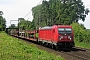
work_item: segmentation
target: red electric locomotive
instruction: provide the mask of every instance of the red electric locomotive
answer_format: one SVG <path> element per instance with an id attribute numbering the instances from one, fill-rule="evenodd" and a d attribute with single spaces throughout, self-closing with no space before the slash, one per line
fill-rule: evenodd
<path id="1" fill-rule="evenodd" d="M 59 48 L 62 47 L 70 47 L 70 48 L 74 46 L 74 33 L 72 29 L 72 26 L 68 25 L 56 25 L 49 27 L 49 26 L 41 28 L 40 30 L 39 28 L 39 33 L 38 42 L 42 42 L 44 44 L 49 44 L 53 46 L 54 48 L 54 46 Z"/>
<path id="2" fill-rule="evenodd" d="M 74 33 L 72 27 L 73 26 L 67 25 L 56 25 L 52 26 L 49 26 L 38 29 L 40 30 L 31 31 L 27 31 L 19 32 L 19 35 L 17 30 L 16 33 L 14 30 L 10 32 L 14 32 L 13 34 L 11 33 L 11 35 L 16 36 L 22 38 L 23 38 L 37 42 L 41 44 L 49 46 L 56 49 L 59 49 L 65 47 L 63 48 L 69 47 L 70 48 L 74 47 L 75 43 L 74 45 Z M 36 36 L 38 32 L 38 37 L 36 37 Z M 8 29 L 7 30 L 8 32 Z"/>

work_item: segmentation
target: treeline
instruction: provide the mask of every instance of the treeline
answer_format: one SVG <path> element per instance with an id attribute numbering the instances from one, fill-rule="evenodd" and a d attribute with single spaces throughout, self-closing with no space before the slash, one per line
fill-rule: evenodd
<path id="1" fill-rule="evenodd" d="M 0 31 L 5 31 L 6 26 L 6 22 L 5 17 L 4 19 L 2 15 L 4 14 L 3 11 L 0 11 Z"/>
<path id="2" fill-rule="evenodd" d="M 39 29 L 39 27 L 47 26 L 51 26 L 55 24 L 70 25 L 72 25 L 74 32 L 75 40 L 74 38 L 75 42 L 81 42 L 85 43 L 90 44 L 90 30 L 85 28 L 84 25 L 78 23 L 79 20 L 85 21 L 86 15 L 88 15 L 89 11 L 88 9 L 85 9 L 85 5 L 84 7 L 82 0 L 50 0 L 48 1 L 44 0 L 41 2 L 43 3 L 32 8 L 33 21 L 32 19 L 32 21 L 25 20 L 24 18 L 19 18 L 19 22 L 18 25 L 18 26 L 17 25 L 16 27 L 13 23 L 10 27 L 11 28 L 19 28 L 17 27 L 19 26 L 20 29 L 23 30 L 32 30 Z M 3 19 L 3 13 L 4 15 L 3 11 L 0 11 L 0 31 L 5 31 L 6 25 L 6 21 L 4 17 Z"/>
<path id="3" fill-rule="evenodd" d="M 72 25 L 74 30 L 75 40 L 75 41 L 87 43 L 90 43 L 90 39 L 89 41 L 90 37 L 90 30 L 87 30 L 84 26 L 84 25 L 78 23 L 79 20 L 85 21 L 86 15 L 88 15 L 89 11 L 88 9 L 85 9 L 85 7 L 82 1 L 83 0 L 48 0 L 50 1 L 43 0 L 42 4 L 36 6 L 32 8 L 33 18 L 34 18 L 33 21 L 34 22 L 36 27 L 39 28 L 39 27 L 48 26 L 46 25 L 51 26 L 55 24 L 70 25 Z"/>
<path id="4" fill-rule="evenodd" d="M 35 24 L 35 26 L 40 27 L 48 25 L 60 24 L 69 25 L 73 22 L 74 22 L 78 23 L 78 19 L 79 20 L 85 21 L 86 13 L 87 15 L 89 11 L 87 8 L 86 10 L 83 4 L 82 0 L 48 0 L 50 1 L 43 0 L 42 4 L 36 6 L 32 8 L 33 17 L 34 19 L 33 20 Z"/>
<path id="5" fill-rule="evenodd" d="M 19 22 L 20 28 L 28 30 L 26 29 L 33 29 L 31 30 L 38 29 L 39 29 L 39 27 L 47 26 L 51 26 L 55 24 L 69 25 L 73 23 L 73 22 L 78 23 L 79 20 L 85 21 L 86 14 L 87 16 L 89 12 L 89 11 L 87 8 L 86 10 L 83 4 L 82 0 L 50 0 L 48 1 L 44 0 L 41 2 L 43 3 L 32 8 L 32 12 L 33 18 L 32 22 L 24 19 L 25 18 L 18 19 L 21 21 Z"/>
<path id="6" fill-rule="evenodd" d="M 19 28 L 23 30 L 34 30 L 39 28 L 40 27 L 47 26 L 51 26 L 55 24 L 70 25 L 72 25 L 74 30 L 75 40 L 76 41 L 81 42 L 90 43 L 90 30 L 87 30 L 84 26 L 84 25 L 78 23 L 79 20 L 85 21 L 86 15 L 88 15 L 89 11 L 87 8 L 86 10 L 83 4 L 82 0 L 50 0 L 48 1 L 44 0 L 41 2 L 43 3 L 32 8 L 32 12 L 33 18 L 32 22 L 24 19 L 25 18 L 19 18 L 20 21 L 19 24 L 20 27 Z"/>

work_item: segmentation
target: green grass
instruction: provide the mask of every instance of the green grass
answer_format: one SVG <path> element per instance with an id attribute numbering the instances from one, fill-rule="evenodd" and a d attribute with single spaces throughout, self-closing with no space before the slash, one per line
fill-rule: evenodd
<path id="1" fill-rule="evenodd" d="M 0 60 L 63 60 L 65 59 L 60 56 L 58 56 L 52 53 L 49 53 L 49 52 L 38 49 L 34 44 L 29 44 L 25 42 L 24 41 L 17 38 L 12 37 L 3 32 L 0 32 Z"/>
<path id="2" fill-rule="evenodd" d="M 81 42 L 75 41 L 75 46 L 83 48 L 90 49 L 90 44 L 88 43 Z"/>

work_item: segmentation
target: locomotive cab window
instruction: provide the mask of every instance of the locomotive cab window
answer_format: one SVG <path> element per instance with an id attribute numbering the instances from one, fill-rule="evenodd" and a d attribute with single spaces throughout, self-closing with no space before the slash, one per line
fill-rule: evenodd
<path id="1" fill-rule="evenodd" d="M 64 28 L 58 28 L 58 33 L 65 33 L 65 32 Z"/>
<path id="2" fill-rule="evenodd" d="M 72 33 L 72 30 L 69 28 L 65 28 L 66 33 Z"/>
<path id="3" fill-rule="evenodd" d="M 68 33 L 66 34 L 72 33 L 72 32 L 71 28 L 58 28 L 58 33 L 63 34 Z"/>

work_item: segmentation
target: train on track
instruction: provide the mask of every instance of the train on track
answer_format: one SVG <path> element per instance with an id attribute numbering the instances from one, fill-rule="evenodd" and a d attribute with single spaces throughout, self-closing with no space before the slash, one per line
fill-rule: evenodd
<path id="1" fill-rule="evenodd" d="M 22 31 L 18 29 L 8 28 L 6 30 L 7 33 L 13 36 L 26 39 L 29 40 L 37 42 L 38 44 L 45 45 L 49 46 L 55 49 L 59 49 L 64 47 L 65 48 L 71 48 L 75 46 L 74 41 L 74 32 L 72 28 L 72 26 L 68 25 L 55 25 L 51 26 L 48 26 L 40 28 L 41 29 L 30 31 L 32 30 L 22 30 Z"/>

